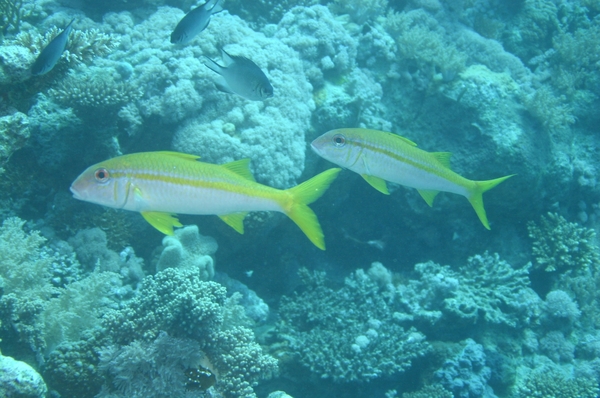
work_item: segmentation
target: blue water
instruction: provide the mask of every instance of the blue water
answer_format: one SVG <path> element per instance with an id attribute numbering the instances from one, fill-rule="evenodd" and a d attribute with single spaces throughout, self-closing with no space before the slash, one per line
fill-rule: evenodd
<path id="1" fill-rule="evenodd" d="M 43 2 L 0 0 L 0 217 L 0 396 L 66 397 L 597 397 L 600 378 L 599 286 L 600 256 L 596 231 L 600 225 L 599 163 L 600 7 L 595 1 L 538 0 L 282 1 L 221 1 L 207 27 L 185 44 L 170 43 L 171 34 L 186 12 L 200 5 L 188 0 L 152 0 L 89 2 L 58 0 Z M 89 166 L 127 153 L 174 150 L 200 156 L 203 162 L 222 164 L 247 157 L 257 182 L 283 190 L 336 166 L 312 152 L 310 142 L 331 129 L 358 127 L 395 133 L 414 141 L 425 152 L 452 152 L 451 169 L 470 180 L 487 180 L 516 174 L 482 196 L 491 230 L 485 229 L 466 198 L 442 191 L 430 208 L 415 189 L 389 184 L 390 196 L 377 191 L 356 173 L 344 169 L 323 195 L 311 205 L 323 229 L 326 251 L 319 250 L 288 217 L 280 213 L 254 212 L 246 216 L 243 236 L 212 215 L 178 215 L 184 227 L 167 238 L 136 213 L 74 199 L 68 187 Z M 247 99 L 258 74 L 221 76 L 203 64 L 206 57 L 226 67 L 220 48 L 233 56 L 246 57 L 269 79 L 274 95 Z M 43 48 L 75 18 L 65 52 L 48 73 L 32 77 L 30 68 Z"/>

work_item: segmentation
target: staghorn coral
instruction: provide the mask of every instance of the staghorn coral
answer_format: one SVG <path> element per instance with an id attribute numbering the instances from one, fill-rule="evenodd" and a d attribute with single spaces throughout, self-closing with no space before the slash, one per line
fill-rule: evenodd
<path id="1" fill-rule="evenodd" d="M 600 257 L 597 244 L 595 243 L 596 235 L 595 231 L 567 221 L 565 218 L 555 213 L 549 213 L 545 216 L 542 216 L 539 224 L 530 221 L 527 226 L 529 235 L 533 240 L 533 255 L 535 259 L 534 267 L 543 269 L 548 272 L 569 273 L 579 273 L 589 270 L 596 271 L 600 262 Z"/>
<path id="2" fill-rule="evenodd" d="M 284 296 L 281 301 L 280 314 L 283 321 L 280 325 L 280 336 L 289 342 L 290 348 L 298 353 L 300 363 L 317 376 L 323 378 L 330 378 L 337 382 L 366 381 L 401 373 L 409 368 L 413 359 L 425 354 L 428 350 L 428 345 L 425 341 L 425 336 L 412 327 L 404 328 L 395 313 L 394 297 L 390 295 L 390 284 L 381 283 L 379 265 L 372 265 L 377 269 L 367 272 L 360 269 L 346 278 L 344 287 L 338 290 L 327 287 L 324 282 L 324 274 L 318 273 L 311 275 L 305 270 L 301 271 L 307 285 L 305 290 L 290 297 Z"/>
<path id="3" fill-rule="evenodd" d="M 14 29 L 15 31 L 19 31 L 20 27 L 21 20 L 22 20 L 24 11 L 23 6 L 23 0 L 0 0 L 0 45 L 2 42 L 3 36 L 7 33 L 10 28 Z"/>
<path id="4" fill-rule="evenodd" d="M 116 36 L 104 34 L 97 29 L 92 29 L 84 31 L 72 29 L 63 57 L 71 67 L 84 63 L 89 65 L 95 57 L 104 57 L 113 51 L 119 44 L 119 40 Z M 33 58 L 37 57 L 43 48 L 63 30 L 54 26 L 43 35 L 36 32 L 20 32 L 10 44 L 21 46 L 26 48 L 33 54 Z"/>

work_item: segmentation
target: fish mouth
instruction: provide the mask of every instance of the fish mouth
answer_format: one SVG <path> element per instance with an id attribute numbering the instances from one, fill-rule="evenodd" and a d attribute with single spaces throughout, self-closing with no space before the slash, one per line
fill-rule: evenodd
<path id="1" fill-rule="evenodd" d="M 313 140 L 315 141 L 312 141 L 310 145 L 312 150 L 317 154 L 320 154 L 320 151 L 316 144 L 317 140 Z"/>
<path id="2" fill-rule="evenodd" d="M 72 193 L 74 198 L 79 200 L 83 200 L 83 198 L 82 197 L 74 187 L 75 186 L 71 185 L 70 190 Z"/>

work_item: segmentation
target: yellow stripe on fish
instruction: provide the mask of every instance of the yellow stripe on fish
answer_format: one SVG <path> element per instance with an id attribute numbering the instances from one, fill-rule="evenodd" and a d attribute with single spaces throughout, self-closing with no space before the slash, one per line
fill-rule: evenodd
<path id="1" fill-rule="evenodd" d="M 427 152 L 418 148 L 414 142 L 395 134 L 374 130 L 354 128 L 332 130 L 315 139 L 311 145 L 312 149 L 323 158 L 359 174 L 373 187 L 384 194 L 389 194 L 386 181 L 395 183 L 409 187 L 416 188 L 428 205 L 432 207 L 435 196 L 441 191 L 454 193 L 464 196 L 468 199 L 485 228 L 490 229 L 483 203 L 482 194 L 514 175 L 483 181 L 475 181 L 464 178 L 450 169 L 450 152 Z"/>
<path id="2" fill-rule="evenodd" d="M 139 212 L 154 227 L 165 234 L 173 235 L 173 228 L 182 226 L 174 214 L 216 215 L 238 232 L 243 234 L 243 219 L 249 211 L 276 211 L 284 213 L 296 223 L 314 245 L 324 250 L 325 246 L 323 234 L 316 215 L 308 206 L 322 195 L 339 173 L 339 168 L 329 169 L 301 184 L 286 190 L 281 190 L 257 183 L 249 170 L 249 158 L 221 165 L 200 162 L 197 156 L 174 152 L 163 151 L 138 153 L 121 156 L 90 166 L 74 181 L 70 188 L 76 199 L 115 208 Z"/>

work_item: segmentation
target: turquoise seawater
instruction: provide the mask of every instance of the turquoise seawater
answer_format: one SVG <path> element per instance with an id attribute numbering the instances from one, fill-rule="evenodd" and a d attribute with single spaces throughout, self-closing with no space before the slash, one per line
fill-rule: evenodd
<path id="1" fill-rule="evenodd" d="M 595 0 L 255 0 L 131 0 L 0 0 L 0 397 L 406 397 L 567 397 L 598 397 L 600 389 L 600 254 L 596 232 L 600 225 L 600 3 Z M 250 172 L 257 183 L 285 191 L 335 166 L 344 168 L 329 186 L 321 182 L 258 199 L 257 185 L 240 197 L 241 185 L 225 187 L 233 194 L 215 195 L 200 188 L 221 189 L 222 174 L 184 174 L 180 162 L 135 163 L 119 156 L 161 150 L 197 155 L 201 162 L 221 165 L 248 158 Z M 330 141 L 327 154 L 314 152 L 310 143 L 332 129 L 368 129 L 355 144 L 348 132 Z M 482 194 L 490 230 L 476 214 L 478 188 L 474 182 L 515 175 Z M 417 144 L 421 158 L 397 146 L 380 148 L 379 131 L 394 133 Z M 160 222 L 142 212 L 176 215 L 180 223 L 171 237 L 159 232 Z M 240 163 L 215 169 L 233 175 L 248 184 L 249 173 Z M 239 218 L 216 217 L 216 208 L 246 214 L 241 235 Z M 307 221 L 295 211 L 307 202 L 317 218 Z M 376 179 L 384 174 L 412 182 L 409 187 Z M 452 176 L 433 183 L 449 159 Z M 193 188 L 173 187 L 173 181 Z"/>

